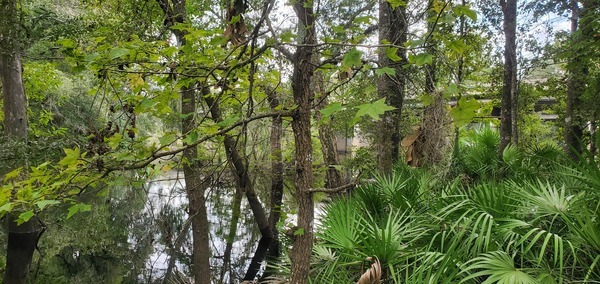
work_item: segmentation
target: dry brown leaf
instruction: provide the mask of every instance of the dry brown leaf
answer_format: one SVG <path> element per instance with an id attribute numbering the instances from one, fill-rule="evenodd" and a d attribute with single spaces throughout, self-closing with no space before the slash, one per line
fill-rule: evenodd
<path id="1" fill-rule="evenodd" d="M 403 147 L 407 147 L 413 144 L 417 139 L 421 133 L 422 132 L 418 131 L 414 133 L 406 136 L 401 142 L 401 146 Z"/>
<path id="2" fill-rule="evenodd" d="M 366 259 L 372 262 L 370 268 L 368 269 L 364 272 L 356 283 L 357 284 L 379 284 L 381 283 L 382 271 L 381 263 L 379 261 L 376 257 Z"/>

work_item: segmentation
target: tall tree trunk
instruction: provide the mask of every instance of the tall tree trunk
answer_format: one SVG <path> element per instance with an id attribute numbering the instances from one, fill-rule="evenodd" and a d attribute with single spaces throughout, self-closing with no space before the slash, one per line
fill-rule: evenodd
<path id="1" fill-rule="evenodd" d="M 192 147 L 183 151 L 183 169 L 187 195 L 189 202 L 189 215 L 192 220 L 192 242 L 193 240 L 192 257 L 194 283 L 207 284 L 211 284 L 210 257 L 211 253 L 210 249 L 209 238 L 210 225 L 209 224 L 206 203 L 206 191 L 210 183 L 209 178 L 204 176 L 202 169 L 204 166 L 202 161 L 198 159 L 198 154 L 197 147 Z M 182 114 L 191 114 L 182 119 L 182 133 L 188 133 L 196 127 L 195 122 L 196 104 L 196 91 L 189 88 L 182 88 L 181 92 Z"/>
<path id="2" fill-rule="evenodd" d="M 298 218 L 293 247 L 290 252 L 290 258 L 292 263 L 291 272 L 291 284 L 304 284 L 308 282 L 308 276 L 310 269 L 310 260 L 313 244 L 313 231 L 314 211 L 313 196 L 310 190 L 313 183 L 311 134 L 311 109 L 314 96 L 312 79 L 315 67 L 311 64 L 316 42 L 315 17 L 312 6 L 314 2 L 306 0 L 299 0 L 294 3 L 294 7 L 298 20 L 298 41 L 301 45 L 297 47 L 293 63 L 292 88 L 294 100 L 297 107 L 293 116 L 292 125 L 295 141 L 295 171 L 296 199 L 298 210 Z"/>
<path id="3" fill-rule="evenodd" d="M 379 125 L 377 144 L 377 152 L 380 170 L 385 173 L 391 172 L 393 164 L 399 159 L 400 135 L 400 124 L 405 88 L 405 70 L 401 67 L 406 60 L 406 52 L 403 48 L 398 50 L 398 55 L 403 59 L 399 62 L 394 62 L 386 55 L 386 48 L 380 48 L 378 58 L 380 68 L 389 67 L 394 68 L 396 73 L 395 76 L 387 75 L 383 75 L 378 78 L 377 85 L 379 97 L 386 98 L 386 103 L 391 106 L 395 107 L 395 110 L 389 111 L 383 115 Z M 388 42 L 392 44 L 402 46 L 407 40 L 407 33 L 406 10 L 405 6 L 400 6 L 393 9 L 387 0 L 379 0 L 379 43 Z"/>
<path id="4" fill-rule="evenodd" d="M 459 162 L 460 149 L 459 138 L 460 140 L 459 133 L 459 128 L 454 126 L 454 143 L 453 148 L 454 146 L 452 157 L 452 161 L 453 165 Z M 464 64 L 465 56 L 462 54 L 460 54 L 458 60 L 457 73 L 457 77 L 456 79 L 457 85 L 461 85 L 463 81 L 464 75 Z M 459 36 L 464 43 L 466 35 L 466 15 L 460 15 Z M 462 97 L 462 93 L 460 90 L 456 99 L 457 103 Z M 460 5 L 466 6 L 467 2 L 466 0 L 462 0 Z"/>
<path id="5" fill-rule="evenodd" d="M 26 148 L 28 132 L 26 105 L 26 98 L 22 81 L 22 70 L 20 57 L 18 16 L 17 11 L 17 1 L 1 0 L 0 5 L 0 78 L 2 85 L 4 121 L 4 130 L 7 136 L 14 140 L 19 141 L 18 145 Z M 35 217 L 20 225 L 16 223 L 18 212 L 11 212 L 6 219 L 8 223 L 8 236 L 6 262 L 6 268 L 3 279 L 4 284 L 26 283 L 27 277 L 35 248 L 42 230 L 38 225 L 39 221 Z M 22 162 L 26 169 L 27 162 L 25 158 Z M 14 190 L 11 194 L 17 194 Z"/>
<path id="6" fill-rule="evenodd" d="M 283 180 L 283 160 L 281 140 L 283 133 L 283 121 L 280 115 L 272 118 L 271 127 L 270 142 L 271 178 L 270 203 L 270 210 L 269 221 L 273 235 L 273 240 L 269 248 L 268 259 L 273 261 L 280 257 L 280 246 L 279 235 L 277 232 L 277 224 L 281 217 L 281 211 L 284 185 Z M 268 97 L 270 108 L 274 110 L 279 106 L 279 101 L 277 97 L 277 93 L 274 91 L 268 91 Z"/>
<path id="7" fill-rule="evenodd" d="M 326 173 L 326 180 L 325 184 L 326 188 L 335 188 L 343 185 L 342 175 L 338 169 L 333 166 L 340 164 L 338 157 L 336 146 L 335 134 L 329 122 L 320 122 L 322 116 L 320 110 L 327 106 L 328 102 L 327 95 L 325 89 L 323 76 L 320 74 L 315 74 L 315 84 L 317 85 L 318 95 L 316 95 L 318 103 L 316 106 L 316 110 L 314 113 L 314 118 L 318 123 L 318 134 L 321 145 L 321 150 L 323 157 L 324 163 L 327 168 Z"/>
<path id="8" fill-rule="evenodd" d="M 514 103 L 513 102 L 516 98 L 517 84 L 516 80 L 517 66 L 516 41 L 517 5 L 517 0 L 500 0 L 500 3 L 504 19 L 503 26 L 505 40 L 504 55 L 504 66 L 503 85 L 501 109 L 500 143 L 499 152 L 501 158 L 504 150 L 511 142 L 515 142 L 512 137 L 513 133 L 513 126 L 517 127 L 512 120 L 514 116 L 512 112 L 517 110 L 513 110 Z"/>
<path id="9" fill-rule="evenodd" d="M 438 45 L 437 40 L 433 39 L 428 42 L 427 52 L 433 56 L 432 63 L 425 66 L 425 91 L 431 98 L 431 104 L 424 107 L 422 122 L 421 133 L 415 144 L 415 151 L 419 160 L 418 166 L 434 166 L 442 162 L 448 144 L 446 141 L 448 134 L 448 118 L 446 110 L 446 104 L 441 92 L 435 90 L 435 86 L 437 82 L 437 60 L 436 49 Z M 435 23 L 428 23 L 428 34 L 432 34 L 436 26 Z M 437 16 L 433 12 L 431 16 Z"/>
<path id="10" fill-rule="evenodd" d="M 565 139 L 565 150 L 568 156 L 574 160 L 578 159 L 583 150 L 582 141 L 583 134 L 582 119 L 581 115 L 578 113 L 581 103 L 580 97 L 584 87 L 584 82 L 582 76 L 585 68 L 580 55 L 574 51 L 567 66 L 568 75 L 566 107 L 565 112 L 564 141 Z M 569 4 L 571 11 L 571 25 L 570 30 L 573 43 L 579 40 L 574 36 L 578 29 L 578 23 L 581 12 L 578 5 L 578 1 L 570 0 Z"/>
<path id="11" fill-rule="evenodd" d="M 192 264 L 195 284 L 211 284 L 209 230 L 209 226 L 205 194 L 210 182 L 208 178 L 203 176 L 202 169 L 203 165 L 201 160 L 198 159 L 198 154 L 197 147 L 192 147 L 183 151 L 183 170 L 189 204 L 189 215 L 191 219 L 193 244 L 192 253 Z M 196 128 L 195 121 L 196 108 L 197 104 L 196 95 L 196 91 L 191 88 L 183 87 L 180 89 L 182 114 L 187 114 L 181 121 L 182 133 L 187 133 Z M 178 23 L 182 23 L 186 21 L 186 0 L 156 0 L 165 14 L 165 25 L 169 28 Z M 186 44 L 185 31 L 175 29 L 171 29 L 177 40 L 178 45 L 183 46 Z"/>

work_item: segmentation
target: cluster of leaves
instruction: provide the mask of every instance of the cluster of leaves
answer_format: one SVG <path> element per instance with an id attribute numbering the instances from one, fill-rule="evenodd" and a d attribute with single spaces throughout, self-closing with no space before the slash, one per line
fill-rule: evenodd
<path id="1" fill-rule="evenodd" d="M 544 160 L 543 163 L 556 165 L 549 168 L 539 167 L 535 164 L 528 165 L 530 171 L 539 173 L 539 177 L 529 178 L 505 171 L 504 179 L 491 180 L 482 178 L 466 183 L 459 178 L 446 183 L 423 169 L 398 168 L 391 176 L 377 176 L 373 182 L 362 185 L 353 192 L 351 197 L 335 200 L 327 206 L 317 233 L 318 241 L 313 252 L 313 271 L 311 277 L 317 283 L 348 283 L 356 281 L 369 265 L 366 259 L 373 256 L 379 259 L 383 268 L 382 283 L 507 283 L 558 283 L 599 279 L 600 228 L 595 220 L 600 215 L 600 208 L 594 204 L 598 197 L 599 167 L 593 160 L 580 165 L 562 166 L 551 157 L 542 158 L 530 156 L 531 160 Z"/>

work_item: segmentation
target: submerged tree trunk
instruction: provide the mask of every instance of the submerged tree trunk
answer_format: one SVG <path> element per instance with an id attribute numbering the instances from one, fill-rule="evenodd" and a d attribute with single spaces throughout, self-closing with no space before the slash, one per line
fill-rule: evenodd
<path id="1" fill-rule="evenodd" d="M 234 195 L 231 220 L 229 228 L 229 232 L 226 241 L 226 246 L 223 257 L 223 263 L 220 274 L 219 283 L 221 284 L 225 283 L 224 281 L 226 273 L 230 273 L 228 274 L 231 275 L 231 258 L 233 246 L 234 241 L 237 234 L 237 229 L 241 212 L 241 203 L 243 194 L 242 189 L 238 186 L 235 191 L 235 195 Z"/>
<path id="2" fill-rule="evenodd" d="M 310 271 L 310 260 L 313 244 L 313 231 L 314 211 L 313 196 L 310 191 L 313 181 L 311 131 L 311 109 L 314 98 L 314 93 L 312 89 L 312 79 L 315 67 L 311 62 L 316 48 L 312 45 L 316 42 L 315 19 L 312 1 L 299 0 L 293 5 L 298 19 L 298 33 L 297 37 L 299 45 L 294 56 L 294 61 L 292 80 L 292 88 L 294 101 L 297 106 L 293 116 L 292 125 L 295 141 L 295 196 L 298 210 L 297 223 L 294 233 L 293 247 L 290 252 L 291 265 L 291 284 L 304 284 L 308 282 L 308 275 Z"/>
<path id="3" fill-rule="evenodd" d="M 384 113 L 380 122 L 379 127 L 377 141 L 377 152 L 379 164 L 379 170 L 385 173 L 391 172 L 393 164 L 399 159 L 400 135 L 400 124 L 405 88 L 405 70 L 401 67 L 406 60 L 406 51 L 403 49 L 398 49 L 397 54 L 402 59 L 398 62 L 394 62 L 386 53 L 386 48 L 380 48 L 378 55 L 379 67 L 384 68 L 386 67 L 395 69 L 395 75 L 383 75 L 378 78 L 377 85 L 379 97 L 386 98 L 386 103 L 396 109 Z M 400 6 L 393 9 L 390 3 L 386 0 L 379 0 L 379 43 L 387 42 L 394 45 L 401 46 L 407 41 L 407 37 L 406 6 Z"/>
<path id="4" fill-rule="evenodd" d="M 247 163 L 239 153 L 237 147 L 237 142 L 231 135 L 224 135 L 224 144 L 227 157 L 232 166 L 238 185 L 245 194 L 255 218 L 262 237 L 272 239 L 273 235 L 267 214 L 255 191 L 251 180 L 249 174 Z M 209 94 L 204 94 L 203 97 L 210 109 L 212 119 L 217 123 L 223 121 L 222 116 L 218 102 L 211 98 Z"/>
<path id="5" fill-rule="evenodd" d="M 511 142 L 516 143 L 512 140 L 517 137 L 512 137 L 514 132 L 516 132 L 516 122 L 512 121 L 514 116 L 513 113 L 517 111 L 513 109 L 514 104 L 512 100 L 516 100 L 517 84 L 516 80 L 517 66 L 516 41 L 517 5 L 517 0 L 501 0 L 500 3 L 504 17 L 503 26 L 505 40 L 504 55 L 504 66 L 503 85 L 501 109 L 500 143 L 499 152 L 500 158 L 504 150 Z"/>
<path id="6" fill-rule="evenodd" d="M 17 2 L 2 0 L 0 10 L 0 79 L 2 86 L 3 99 L 4 127 L 5 135 L 19 142 L 15 144 L 21 147 L 27 147 L 27 141 L 28 131 L 27 126 L 26 99 L 22 79 L 22 72 L 19 43 L 17 7 Z M 12 284 L 26 283 L 27 277 L 35 248 L 42 231 L 38 221 L 35 217 L 20 225 L 16 223 L 18 212 L 10 212 L 6 217 L 8 232 L 6 267 L 2 283 Z M 21 163 L 27 169 L 25 157 Z M 16 190 L 11 193 L 16 195 Z"/>

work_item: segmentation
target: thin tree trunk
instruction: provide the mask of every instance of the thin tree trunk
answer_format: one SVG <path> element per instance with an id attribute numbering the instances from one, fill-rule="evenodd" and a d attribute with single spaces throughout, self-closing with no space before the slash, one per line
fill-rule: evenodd
<path id="1" fill-rule="evenodd" d="M 273 235 L 273 240 L 269 249 L 268 257 L 270 261 L 275 261 L 280 255 L 280 244 L 279 235 L 277 231 L 277 224 L 281 217 L 281 211 L 284 185 L 283 180 L 283 160 L 281 140 L 283 133 L 283 121 L 281 117 L 277 116 L 272 118 L 271 126 L 270 143 L 271 176 L 270 209 L 269 221 Z M 268 92 L 268 97 L 270 108 L 274 110 L 279 106 L 279 101 L 274 90 Z"/>
<path id="2" fill-rule="evenodd" d="M 380 170 L 385 173 L 390 173 L 393 165 L 399 158 L 400 136 L 400 124 L 405 88 L 405 70 L 401 67 L 406 60 L 406 51 L 400 48 L 397 55 L 403 59 L 399 62 L 394 62 L 386 54 L 386 48 L 380 48 L 378 58 L 380 68 L 389 67 L 394 68 L 396 73 L 395 76 L 387 75 L 383 75 L 379 77 L 377 82 L 378 94 L 380 98 L 386 98 L 386 103 L 391 106 L 395 107 L 395 109 L 384 113 L 379 125 L 377 144 L 377 152 Z M 379 43 L 387 42 L 396 45 L 402 46 L 407 40 L 407 35 L 406 10 L 405 6 L 400 6 L 392 9 L 391 4 L 386 0 L 379 0 Z"/>
<path id="3" fill-rule="evenodd" d="M 205 194 L 210 182 L 208 178 L 203 176 L 202 170 L 203 166 L 202 161 L 198 159 L 197 147 L 191 147 L 183 152 L 183 169 L 187 195 L 189 202 L 189 215 L 192 220 L 192 231 L 193 245 L 192 254 L 193 272 L 195 283 L 206 284 L 211 284 L 210 258 L 211 254 L 209 240 L 209 233 L 210 229 L 206 205 L 206 199 Z M 196 91 L 184 87 L 181 92 L 182 94 L 182 114 L 196 114 Z M 188 133 L 195 128 L 195 115 L 187 115 L 182 121 L 182 133 Z"/>
<path id="4" fill-rule="evenodd" d="M 455 126 L 454 131 L 454 143 L 453 148 L 452 163 L 458 163 L 460 153 L 459 128 Z M 461 54 L 458 59 L 457 74 L 457 85 L 461 85 L 463 81 L 464 73 L 464 55 Z M 466 33 L 466 18 L 465 14 L 460 16 L 459 37 L 464 41 Z M 457 103 L 461 99 L 462 95 L 460 89 L 457 98 Z M 464 6 L 466 6 L 467 2 L 466 0 L 462 0 L 461 3 Z"/>
<path id="5" fill-rule="evenodd" d="M 226 239 L 226 246 L 223 258 L 223 264 L 221 268 L 220 278 L 219 283 L 223 284 L 226 273 L 230 273 L 229 274 L 231 278 L 231 259 L 233 244 L 235 240 L 237 233 L 237 229 L 241 212 L 241 203 L 243 194 L 242 189 L 238 186 L 236 188 L 233 202 L 232 215 L 228 235 Z"/>
<path id="6" fill-rule="evenodd" d="M 298 212 L 298 217 L 296 229 L 294 233 L 293 247 L 290 252 L 291 265 L 291 284 L 307 284 L 310 268 L 310 260 L 313 244 L 313 235 L 314 207 L 312 194 L 309 190 L 313 183 L 311 132 L 311 109 L 314 98 L 314 93 L 312 89 L 312 78 L 316 67 L 311 63 L 315 49 L 312 45 L 316 43 L 315 19 L 311 0 L 297 0 L 293 6 L 298 19 L 298 42 L 303 45 L 297 47 L 294 56 L 294 63 L 292 79 L 292 88 L 294 101 L 297 106 L 293 117 L 292 124 L 295 141 L 295 170 L 296 200 Z"/>
<path id="7" fill-rule="evenodd" d="M 26 148 L 28 132 L 26 106 L 26 99 L 22 79 L 19 40 L 19 30 L 17 10 L 17 1 L 1 0 L 0 5 L 0 79 L 2 86 L 3 99 L 4 127 L 5 134 L 12 139 L 20 141 L 19 145 Z M 10 212 L 5 219 L 8 224 L 8 235 L 6 265 L 3 282 L 9 284 L 15 284 L 26 283 L 27 277 L 35 248 L 42 231 L 38 225 L 39 221 L 35 217 L 20 225 L 16 223 L 18 212 Z M 26 167 L 27 161 L 25 157 L 21 164 Z M 12 194 L 16 194 L 15 190 Z"/>
<path id="8" fill-rule="evenodd" d="M 238 185 L 244 192 L 251 208 L 260 231 L 262 237 L 272 239 L 273 235 L 268 216 L 253 187 L 253 185 L 249 175 L 247 163 L 239 153 L 237 147 L 237 142 L 231 135 L 224 135 L 224 144 L 227 157 L 231 164 L 235 174 Z M 217 123 L 223 121 L 222 116 L 218 102 L 216 101 L 207 94 L 203 95 L 203 97 L 210 109 L 212 119 Z"/>
<path id="9" fill-rule="evenodd" d="M 321 145 L 321 150 L 323 157 L 324 163 L 327 167 L 326 174 L 326 180 L 325 184 L 326 188 L 334 188 L 342 186 L 343 184 L 342 176 L 339 170 L 334 167 L 335 165 L 339 165 L 339 161 L 336 147 L 335 134 L 329 122 L 320 122 L 322 116 L 320 110 L 327 106 L 328 102 L 327 98 L 321 96 L 326 96 L 323 76 L 319 74 L 315 75 L 318 92 L 318 98 L 319 104 L 316 105 L 316 110 L 314 113 L 314 118 L 318 123 L 318 134 Z"/>
<path id="10" fill-rule="evenodd" d="M 516 44 L 516 30 L 517 0 L 500 0 L 500 3 L 504 18 L 503 23 L 503 27 L 505 39 L 504 56 L 504 69 L 501 114 L 500 139 L 499 156 L 501 157 L 504 150 L 513 140 L 513 127 L 516 124 L 512 121 L 513 117 L 513 101 L 516 97 L 517 86 L 516 77 L 517 67 Z"/>
<path id="11" fill-rule="evenodd" d="M 564 138 L 565 142 L 565 150 L 568 156 L 574 160 L 578 159 L 583 149 L 582 143 L 583 129 L 580 115 L 577 110 L 581 104 L 580 98 L 584 84 L 581 77 L 584 72 L 584 67 L 580 55 L 575 52 L 571 58 L 567 68 L 568 72 L 567 93 L 565 116 Z M 577 1 L 572 0 L 569 2 L 571 10 L 571 33 L 572 39 L 575 43 L 575 34 L 578 29 L 578 23 L 580 16 L 580 12 Z"/>
<path id="12" fill-rule="evenodd" d="M 209 233 L 209 226 L 205 193 L 210 182 L 209 178 L 204 177 L 201 170 L 203 166 L 202 162 L 198 158 L 198 154 L 197 147 L 192 147 L 183 151 L 182 156 L 184 161 L 183 166 L 184 177 L 186 185 L 186 191 L 189 203 L 189 214 L 192 224 L 192 234 L 193 242 L 192 255 L 192 271 L 194 278 L 196 284 L 211 284 Z M 197 102 L 196 99 L 196 91 L 190 88 L 183 87 L 180 89 L 182 114 L 187 114 L 182 120 L 182 133 L 187 133 L 195 129 L 195 118 Z M 186 0 L 156 0 L 165 14 L 166 21 L 165 22 L 166 27 L 171 28 L 174 24 L 186 22 Z M 176 29 L 171 29 L 176 38 L 179 45 L 182 46 L 186 45 L 185 31 Z"/>

